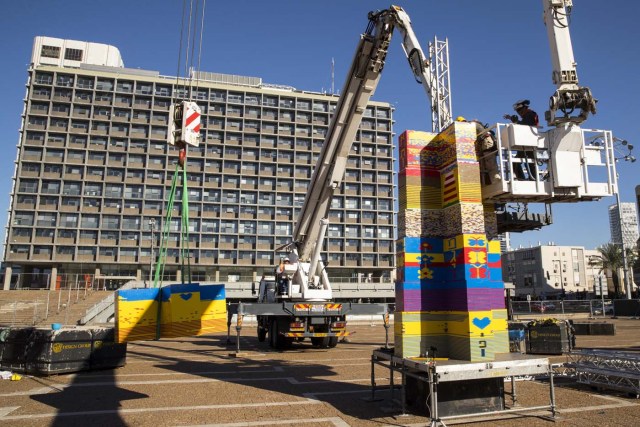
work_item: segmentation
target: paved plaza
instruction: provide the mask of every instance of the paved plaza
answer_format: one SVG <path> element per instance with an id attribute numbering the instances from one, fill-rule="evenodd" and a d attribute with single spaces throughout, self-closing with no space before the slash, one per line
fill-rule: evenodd
<path id="1" fill-rule="evenodd" d="M 390 400 L 388 370 L 376 366 L 375 375 L 379 388 L 375 395 L 385 399 L 371 402 L 371 353 L 385 344 L 383 324 L 352 326 L 355 335 L 334 349 L 316 349 L 306 342 L 294 344 L 294 348 L 284 351 L 272 351 L 266 343 L 259 343 L 255 337 L 255 326 L 247 324 L 243 329 L 240 343 L 242 352 L 234 357 L 235 345 L 226 346 L 226 335 L 194 337 L 129 344 L 126 366 L 118 369 L 45 377 L 26 376 L 20 381 L 0 380 L 0 425 L 21 426 L 43 425 L 154 426 L 220 425 L 225 426 L 289 425 L 304 426 L 406 426 L 429 425 L 429 418 L 413 414 L 400 417 L 400 411 Z M 594 390 L 564 377 L 557 377 L 555 390 L 559 415 L 556 425 L 579 426 L 636 426 L 640 417 L 640 400 L 620 393 Z M 577 347 L 619 347 L 640 349 L 640 320 L 616 319 L 617 336 L 577 336 Z M 518 400 L 525 406 L 547 405 L 549 401 L 549 386 L 544 380 L 517 382 Z M 537 415 L 549 415 L 542 412 L 517 419 L 483 420 L 472 425 L 509 426 L 513 425 L 550 426 L 555 423 Z M 553 362 L 562 361 L 564 357 L 553 357 Z M 504 386 L 508 393 L 511 388 L 508 381 Z"/>

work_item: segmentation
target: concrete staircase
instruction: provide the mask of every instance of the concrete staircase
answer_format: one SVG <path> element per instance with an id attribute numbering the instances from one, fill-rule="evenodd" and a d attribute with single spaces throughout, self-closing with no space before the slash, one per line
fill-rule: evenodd
<path id="1" fill-rule="evenodd" d="M 52 323 L 59 323 L 65 325 L 76 325 L 89 309 L 110 295 L 114 291 L 74 290 L 10 290 L 8 291 L 0 291 L 0 325 L 9 326 L 48 326 Z"/>

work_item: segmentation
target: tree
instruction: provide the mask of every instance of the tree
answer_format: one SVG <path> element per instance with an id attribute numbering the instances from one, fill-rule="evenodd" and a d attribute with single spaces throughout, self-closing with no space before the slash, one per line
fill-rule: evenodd
<path id="1" fill-rule="evenodd" d="M 599 255 L 598 264 L 601 272 L 607 270 L 611 272 L 613 280 L 615 297 L 619 297 L 621 288 L 619 281 L 620 278 L 618 274 L 619 269 L 623 267 L 623 259 L 621 246 L 613 243 L 607 243 L 597 248 Z"/>

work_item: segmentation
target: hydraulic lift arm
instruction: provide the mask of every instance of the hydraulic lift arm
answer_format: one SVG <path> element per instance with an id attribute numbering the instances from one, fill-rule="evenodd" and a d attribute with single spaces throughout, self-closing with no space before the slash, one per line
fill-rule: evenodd
<path id="1" fill-rule="evenodd" d="M 543 0 L 544 20 L 547 31 L 550 47 L 553 71 L 552 79 L 557 88 L 556 92 L 550 97 L 549 110 L 545 112 L 545 118 L 549 126 L 555 126 L 566 123 L 580 124 L 587 119 L 589 113 L 596 114 L 596 101 L 588 87 L 579 87 L 578 78 L 569 29 L 569 18 L 572 7 L 572 0 Z M 562 116 L 556 117 L 558 110 L 562 112 Z M 576 109 L 578 114 L 571 116 Z"/>

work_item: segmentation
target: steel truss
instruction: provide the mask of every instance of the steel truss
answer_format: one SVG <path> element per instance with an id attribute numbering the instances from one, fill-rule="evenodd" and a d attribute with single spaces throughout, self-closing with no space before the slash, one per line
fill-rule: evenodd
<path id="1" fill-rule="evenodd" d="M 640 398 L 640 353 L 616 350 L 584 349 L 569 354 L 569 360 L 566 365 L 576 379 L 578 383 L 625 392 Z"/>

